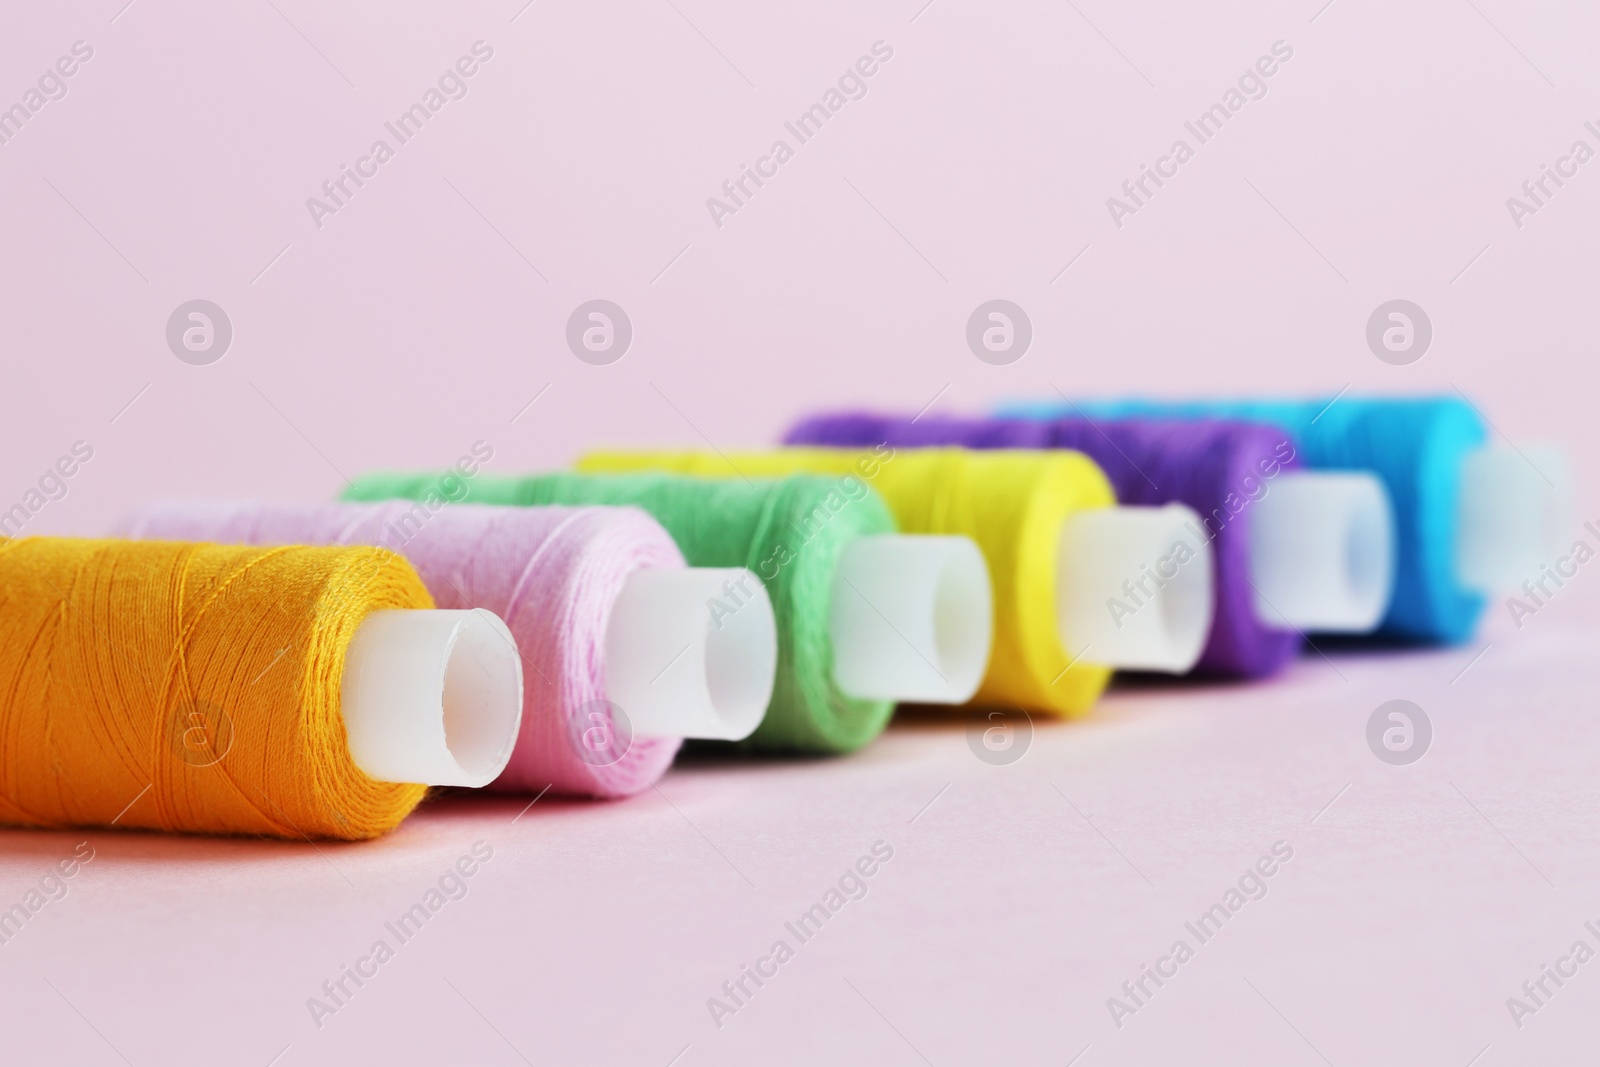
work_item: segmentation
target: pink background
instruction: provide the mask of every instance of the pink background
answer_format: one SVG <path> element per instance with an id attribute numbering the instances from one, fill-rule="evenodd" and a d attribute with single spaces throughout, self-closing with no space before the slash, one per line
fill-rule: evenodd
<path id="1" fill-rule="evenodd" d="M 221 5 L 113 0 L 0 15 L 0 106 L 16 100 L 78 39 L 95 54 L 0 152 L 7 401 L 0 425 L 0 510 L 81 439 L 95 454 L 25 532 L 98 534 L 135 504 L 162 495 L 325 500 L 362 469 L 448 464 L 481 438 L 495 447 L 494 472 L 556 466 L 601 443 L 762 443 L 803 410 L 848 402 L 957 411 L 1024 394 L 1465 390 L 1513 443 L 1561 442 L 1579 463 L 1581 509 L 1595 494 L 1591 353 L 1600 162 L 1589 164 L 1518 230 L 1504 201 L 1600 121 L 1594 14 L 1575 6 L 1461 2 L 1203 5 L 826 3 L 784 9 L 701 0 L 608 4 L 314 5 L 297 0 Z M 97 857 L 0 955 L 9 1021 L 0 1049 L 85 1063 L 520 1062 L 680 1062 L 1067 1063 L 1209 1062 L 1468 1063 L 1570 1062 L 1600 1002 L 1600 977 L 1585 970 L 1519 1032 L 1504 1001 L 1597 920 L 1592 576 L 1516 632 L 1497 607 L 1478 646 L 1423 655 L 1311 657 L 1273 685 L 1121 690 L 1087 724 L 1043 726 L 1020 764 L 992 769 L 968 752 L 963 723 L 915 721 L 847 761 L 682 767 L 633 803 L 581 805 L 456 799 L 435 803 L 385 842 L 338 848 L 115 835 L 0 834 L 0 905 L 9 905 L 86 835 Z M 303 1002 L 480 837 L 497 851 L 471 888 L 319 1032 Z M 1119 1032 L 1104 1003 L 1279 837 L 1297 850 L 1271 888 Z M 751 1004 L 717 1031 L 704 1002 L 879 837 L 896 858 Z M 720 230 L 704 203 L 881 39 L 895 52 L 854 99 Z M 1280 39 L 1294 58 L 1120 230 L 1104 203 Z M 480 38 L 495 56 L 320 230 L 305 205 Z M 1389 697 L 1416 699 L 1435 718 L 1435 749 L 1413 768 L 1387 768 L 1364 748 L 1365 718 Z M 1372 308 L 1400 296 L 1429 311 L 1434 347 L 1408 368 L 1379 363 L 1362 338 Z M 971 309 L 998 296 L 1027 309 L 1034 347 L 1010 367 L 980 363 L 963 340 Z M 564 346 L 567 315 L 594 297 L 625 307 L 636 337 L 620 363 L 591 367 Z M 236 334 L 220 363 L 190 367 L 166 348 L 167 316 L 193 297 L 221 304 Z"/>

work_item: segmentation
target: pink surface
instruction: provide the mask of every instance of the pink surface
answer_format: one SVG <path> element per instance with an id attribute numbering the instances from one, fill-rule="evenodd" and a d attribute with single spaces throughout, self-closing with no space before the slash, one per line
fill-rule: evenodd
<path id="1" fill-rule="evenodd" d="M 767 441 L 803 411 L 849 404 L 959 412 L 1013 395 L 1464 390 L 1513 443 L 1563 442 L 1579 462 L 1580 506 L 1596 499 L 1592 264 L 1600 207 L 1592 161 L 1517 226 L 1505 202 L 1600 124 L 1593 10 L 1474 3 L 974 4 L 953 0 L 777 6 L 706 0 L 612 4 L 213 4 L 99 0 L 0 13 L 0 107 L 19 99 L 79 39 L 95 53 L 0 151 L 6 403 L 0 422 L 0 512 L 41 490 L 22 531 L 96 533 L 150 498 L 327 499 L 366 467 L 441 468 L 488 440 L 497 472 L 549 467 L 602 444 L 740 445 Z M 1090 722 L 1043 729 L 1020 764 L 992 768 L 972 756 L 962 727 L 903 725 L 847 761 L 683 766 L 634 802 L 592 805 L 449 799 L 376 844 L 350 849 L 93 834 L 97 857 L 0 952 L 4 1060 L 143 1063 L 492 1062 L 530 1062 L 921 1063 L 1068 1063 L 1223 1063 L 1573 1063 L 1591 1038 L 1600 978 L 1591 962 L 1518 1031 L 1504 1003 L 1596 920 L 1594 634 L 1588 570 L 1518 632 L 1497 607 L 1483 658 L 1451 685 L 1475 651 L 1308 661 L 1269 686 L 1117 691 Z M 1140 1013 L 1115 1029 L 1104 1003 L 1281 837 L 1296 856 Z M 704 1005 L 880 837 L 895 858 L 719 1032 Z M 304 1003 L 481 838 L 495 857 L 319 1032 Z M 305 204 L 481 38 L 495 51 L 452 100 L 319 229 Z M 1279 39 L 1294 57 L 1120 229 L 1105 205 Z M 881 39 L 894 57 L 720 229 L 705 205 Z M 1381 764 L 1362 739 L 1371 709 L 1397 696 L 1422 703 L 1438 727 L 1434 750 L 1409 769 Z M 1363 340 L 1369 313 L 1400 297 L 1432 316 L 1434 347 L 1410 367 L 1380 363 Z M 220 362 L 193 367 L 169 351 L 164 328 L 178 304 L 199 297 L 226 309 L 235 337 Z M 1034 347 L 1006 367 L 980 362 L 964 338 L 972 309 L 1000 297 L 1027 309 Z M 567 318 L 592 298 L 625 307 L 634 341 L 619 363 L 591 366 L 567 350 Z M 0 833 L 0 902 L 20 900 L 80 836 Z M 44 473 L 81 440 L 94 455 L 63 482 Z"/>

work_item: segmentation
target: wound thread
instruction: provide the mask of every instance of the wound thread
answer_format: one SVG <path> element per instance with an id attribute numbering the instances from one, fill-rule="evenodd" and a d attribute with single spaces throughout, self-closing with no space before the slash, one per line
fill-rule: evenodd
<path id="1" fill-rule="evenodd" d="M 362 620 L 376 610 L 434 607 L 416 571 L 394 553 L 372 548 L 247 548 L 202 544 L 29 537 L 0 544 L 0 823 L 36 827 L 93 826 L 302 838 L 367 839 L 391 830 L 423 799 L 426 786 L 374 781 L 351 760 L 339 706 L 345 652 Z"/>

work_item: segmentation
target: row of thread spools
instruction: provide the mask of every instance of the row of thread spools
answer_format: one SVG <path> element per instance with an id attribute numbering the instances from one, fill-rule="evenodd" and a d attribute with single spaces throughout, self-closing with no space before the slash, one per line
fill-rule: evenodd
<path id="1" fill-rule="evenodd" d="M 0 545 L 0 822 L 362 839 L 390 830 L 436 785 L 595 798 L 629 796 L 656 782 L 687 738 L 771 752 L 847 753 L 874 739 L 899 702 L 1003 708 L 1070 717 L 1089 710 L 1116 669 L 1256 678 L 1281 670 L 1311 633 L 1348 633 L 1408 643 L 1458 643 L 1471 635 L 1489 594 L 1535 574 L 1565 526 L 1566 479 L 1558 457 L 1490 446 L 1482 419 L 1463 398 L 1337 399 L 1333 403 L 1036 403 L 984 418 L 835 414 L 803 419 L 776 449 L 750 453 L 604 452 L 584 456 L 575 472 L 503 477 L 472 468 L 361 477 L 335 505 L 158 503 L 129 516 L 115 540 L 28 537 Z"/>

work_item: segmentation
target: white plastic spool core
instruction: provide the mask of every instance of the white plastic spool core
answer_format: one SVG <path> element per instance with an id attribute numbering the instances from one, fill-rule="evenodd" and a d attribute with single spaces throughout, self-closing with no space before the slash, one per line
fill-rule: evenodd
<path id="1" fill-rule="evenodd" d="M 351 757 L 368 776 L 385 781 L 439 785 L 483 787 L 499 775 L 512 755 L 522 713 L 522 671 L 515 640 L 501 619 L 486 610 L 379 610 L 369 615 L 358 628 L 347 651 L 341 686 L 341 706 Z"/>
<path id="2" fill-rule="evenodd" d="M 992 591 L 987 566 L 975 542 L 964 536 L 880 535 L 855 539 L 841 551 L 835 570 L 830 611 L 830 635 L 834 652 L 834 680 L 843 691 L 857 698 L 938 704 L 964 704 L 978 689 L 988 662 L 993 631 Z"/>
<path id="3" fill-rule="evenodd" d="M 634 736 L 740 740 L 750 735 L 762 721 L 774 687 L 777 656 L 776 624 L 770 600 L 757 575 L 745 568 L 648 568 L 631 573 L 612 608 L 605 641 L 605 686 L 608 699 L 626 715 Z"/>
<path id="4" fill-rule="evenodd" d="M 1487 593 L 1516 588 L 1555 556 L 1551 548 L 1564 548 L 1562 540 L 1569 532 L 1571 503 L 1570 478 L 1566 460 L 1559 450 L 1549 447 L 1533 448 L 1522 452 L 1503 446 L 1487 446 L 1471 453 L 1462 461 L 1457 550 L 1457 577 L 1466 586 Z"/>
<path id="5" fill-rule="evenodd" d="M 1111 507 L 1074 514 L 1064 524 L 1060 537 L 1056 596 L 1058 628 L 1063 647 L 1071 659 L 1119 668 L 1184 674 L 1197 662 L 1210 631 L 1214 601 L 1212 547 L 1194 510 L 1175 504 L 1158 507 Z"/>
<path id="6" fill-rule="evenodd" d="M 1394 588 L 1395 558 L 1394 514 L 1388 492 L 1378 478 L 1368 473 L 1290 471 L 1270 481 L 1268 494 L 1250 505 L 1248 559 L 1257 619 L 1270 627 L 1300 631 L 1366 633 L 1376 628 L 1387 610 Z"/>

